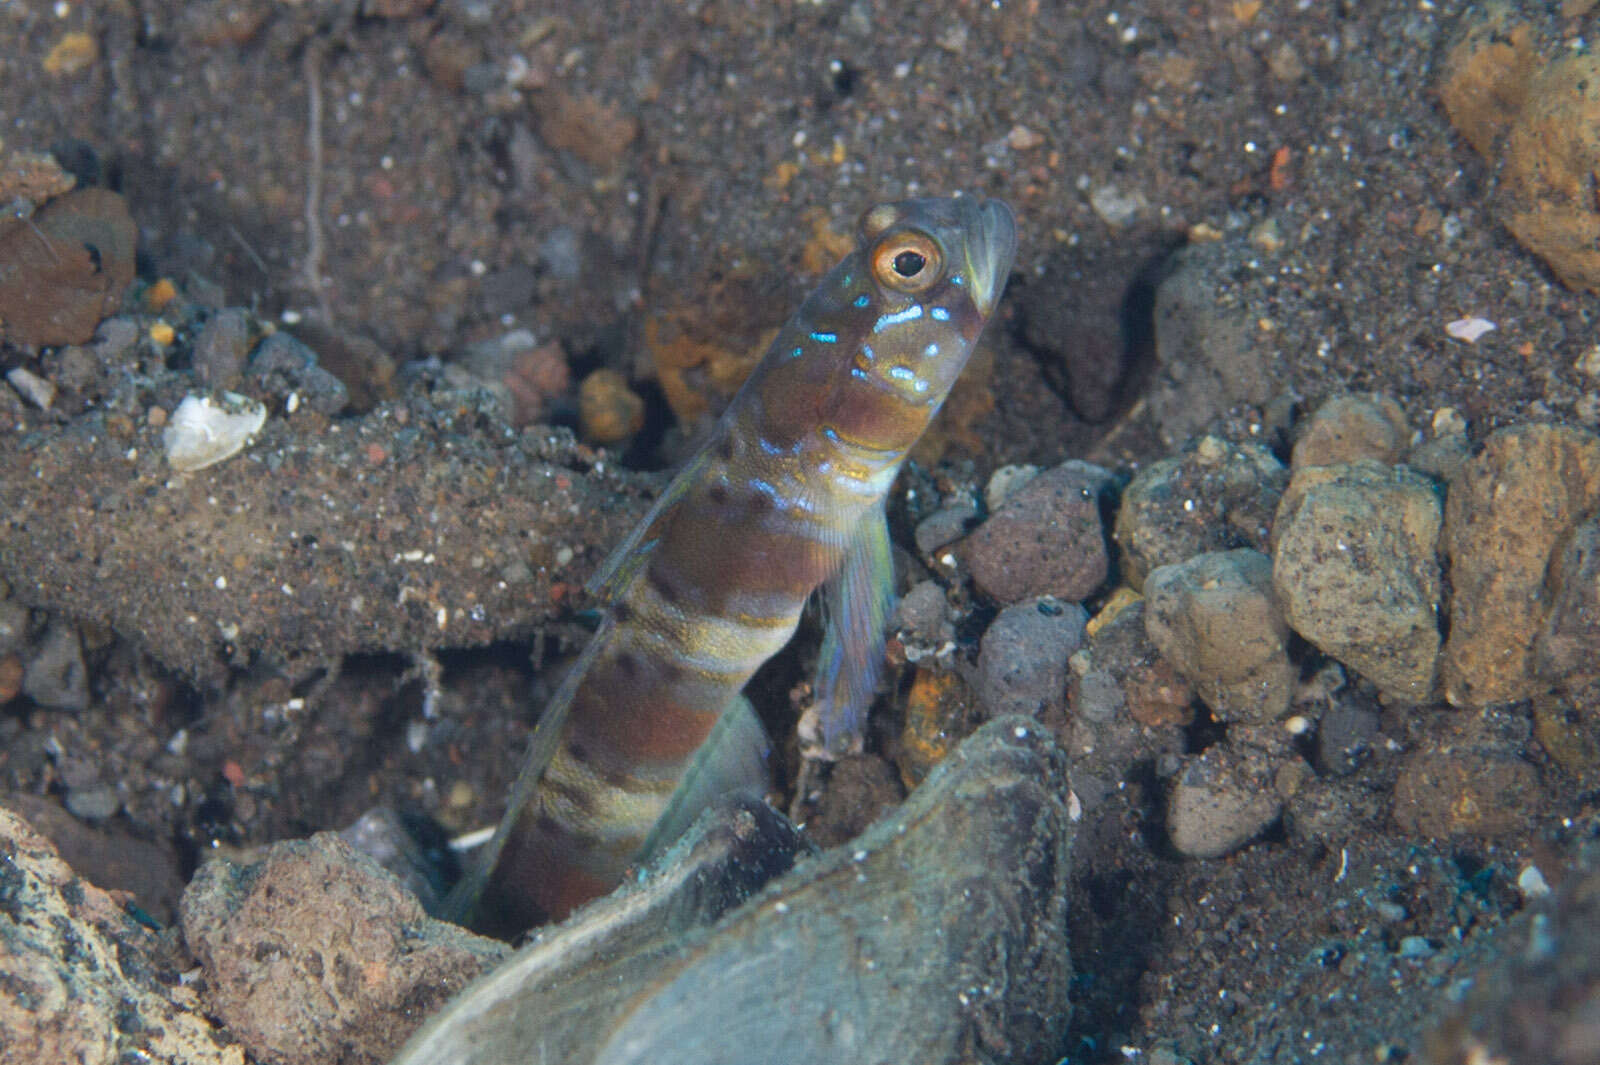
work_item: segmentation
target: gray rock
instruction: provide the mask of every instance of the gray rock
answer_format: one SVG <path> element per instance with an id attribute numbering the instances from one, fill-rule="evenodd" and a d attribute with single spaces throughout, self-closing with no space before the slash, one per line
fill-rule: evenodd
<path id="1" fill-rule="evenodd" d="M 1444 511 L 1439 491 L 1431 480 L 1409 470 L 1365 460 L 1356 463 L 1298 468 L 1279 508 L 1273 531 L 1273 580 L 1291 627 L 1326 653 L 1371 680 L 1387 697 L 1409 703 L 1423 703 L 1431 696 L 1441 638 L 1438 621 L 1442 591 L 1438 547 Z"/>
<path id="2" fill-rule="evenodd" d="M 289 334 L 279 331 L 263 340 L 250 359 L 246 376 L 264 393 L 285 397 L 297 395 L 299 404 L 329 416 L 336 414 L 348 404 L 348 394 L 343 382 L 318 365 L 315 352 Z"/>
<path id="3" fill-rule="evenodd" d="M 63 804 L 74 816 L 86 821 L 96 821 L 108 819 L 117 813 L 121 804 L 115 788 L 101 780 L 83 787 L 72 788 L 67 791 Z"/>
<path id="4" fill-rule="evenodd" d="M 1146 396 L 1146 408 L 1167 447 L 1174 448 L 1206 427 L 1210 422 L 1239 403 L 1266 403 L 1278 378 L 1272 371 L 1271 350 L 1241 305 L 1218 299 L 1218 272 L 1231 269 L 1238 252 L 1219 243 L 1191 245 L 1172 255 L 1167 276 L 1157 288 L 1154 311 L 1157 376 Z"/>
<path id="5" fill-rule="evenodd" d="M 1019 714 L 1034 716 L 1064 702 L 1069 658 L 1081 645 L 1088 615 L 1081 606 L 1047 597 L 1015 604 L 1003 609 L 986 630 L 981 643 L 975 688 L 984 711 L 990 715 Z"/>
<path id="6" fill-rule="evenodd" d="M 656 896 L 656 883 L 675 876 L 672 861 L 641 883 L 590 906 L 517 953 L 506 965 L 475 984 L 407 1045 L 393 1065 L 471 1065 L 544 1059 L 578 1065 L 818 1065 L 840 1062 L 952 1064 L 977 1061 L 1054 1061 L 1065 1032 L 1070 965 L 1064 929 L 1071 839 L 1065 757 L 1046 732 L 1027 719 L 1008 716 L 983 726 L 929 776 L 898 811 L 854 841 L 800 865 L 709 927 L 616 944 L 611 931 Z"/>
<path id="7" fill-rule="evenodd" d="M 1109 559 L 1100 511 L 1101 497 L 1110 489 L 1114 476 L 1100 467 L 1074 460 L 1039 474 L 1015 491 L 964 543 L 961 553 L 980 592 L 1003 604 L 1048 595 L 1073 603 L 1088 598 L 1107 578 Z"/>
<path id="8" fill-rule="evenodd" d="M 1364 395 L 1341 395 L 1329 399 L 1307 420 L 1293 449 L 1291 465 L 1297 470 L 1303 467 L 1341 464 L 1367 459 L 1387 464 L 1398 463 L 1409 441 L 1409 429 L 1403 411 L 1392 398 L 1375 393 Z"/>
<path id="9" fill-rule="evenodd" d="M 1167 808 L 1167 829 L 1172 846 L 1183 855 L 1199 858 L 1217 858 L 1233 852 L 1261 833 L 1280 816 L 1284 803 L 1274 788 L 1274 764 L 1259 754 L 1217 746 L 1188 761 L 1169 792 Z"/>
<path id="10" fill-rule="evenodd" d="M 919 522 L 914 530 L 914 540 L 920 554 L 926 557 L 932 555 L 940 549 L 964 536 L 979 517 L 978 508 L 970 502 L 962 501 L 941 508 Z"/>
<path id="11" fill-rule="evenodd" d="M 19 652 L 24 648 L 28 634 L 29 612 L 25 606 L 12 600 L 0 600 L 0 656 Z"/>
<path id="12" fill-rule="evenodd" d="M 239 385 L 249 351 L 251 336 L 250 314 L 242 308 L 226 308 L 213 315 L 201 329 L 194 342 L 193 367 L 200 382 L 212 389 L 235 389 Z"/>
<path id="13" fill-rule="evenodd" d="M 1248 547 L 1266 551 L 1274 514 L 1290 473 L 1266 448 L 1253 444 L 1240 445 L 1209 435 L 1190 444 L 1180 456 L 1159 460 L 1140 471 L 1124 491 L 1115 521 L 1115 534 L 1125 581 L 1136 590 L 1142 589 L 1149 571 L 1159 566 L 1173 564 L 1205 552 Z"/>
<path id="14" fill-rule="evenodd" d="M 58 709 L 81 710 L 87 707 L 89 699 L 88 679 L 78 634 L 74 627 L 58 620 L 52 623 L 25 663 L 22 687 L 23 692 L 41 706 Z"/>
<path id="15" fill-rule="evenodd" d="M 1146 631 L 1153 645 L 1182 672 L 1219 720 L 1264 723 L 1281 717 L 1290 705 L 1296 673 L 1286 651 L 1290 632 L 1272 590 L 1272 562 L 1263 554 L 1248 548 L 1200 555 L 1185 562 L 1153 570 L 1146 582 Z"/>

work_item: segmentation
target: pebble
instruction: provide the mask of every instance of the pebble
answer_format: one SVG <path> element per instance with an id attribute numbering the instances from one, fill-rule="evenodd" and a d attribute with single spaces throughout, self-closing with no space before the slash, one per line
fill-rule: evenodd
<path id="1" fill-rule="evenodd" d="M 976 718 L 977 698 L 968 685 L 955 673 L 928 669 L 916 669 L 906 699 L 905 722 L 900 734 L 895 761 L 903 785 L 908 789 L 914 788 L 955 749 L 956 745 L 971 731 Z"/>
<path id="2" fill-rule="evenodd" d="M 1404 413 L 1394 400 L 1382 394 L 1336 396 L 1323 404 L 1306 422 L 1292 452 L 1291 467 L 1296 470 L 1303 467 L 1342 464 L 1368 459 L 1387 464 L 1399 462 L 1409 441 L 1410 434 Z"/>
<path id="3" fill-rule="evenodd" d="M 1536 675 L 1535 639 L 1552 613 L 1551 589 L 1546 580 L 1557 550 L 1576 530 L 1584 517 L 1600 508 L 1600 437 L 1579 428 L 1527 423 L 1490 434 L 1481 453 L 1466 464 L 1451 486 L 1446 506 L 1446 535 L 1453 590 L 1450 634 L 1444 650 L 1442 673 L 1446 697 L 1454 705 L 1475 707 L 1530 697 L 1549 686 Z"/>
<path id="4" fill-rule="evenodd" d="M 591 372 L 582 382 L 579 389 L 579 421 L 581 435 L 585 442 L 594 445 L 615 445 L 629 439 L 643 427 L 645 419 L 645 404 L 643 399 L 629 387 L 626 377 L 615 370 L 602 368 Z"/>
<path id="5" fill-rule="evenodd" d="M 1218 858 L 1237 850 L 1258 835 L 1280 816 L 1284 804 L 1273 785 L 1275 768 L 1270 759 L 1253 752 L 1214 746 L 1199 756 L 1190 758 L 1171 787 L 1167 803 L 1167 831 L 1174 849 L 1185 856 L 1197 858 Z"/>
<path id="6" fill-rule="evenodd" d="M 1323 651 L 1373 682 L 1389 698 L 1412 704 L 1426 701 L 1432 693 L 1440 644 L 1439 617 L 1442 587 L 1438 550 L 1444 509 L 1439 490 L 1430 479 L 1406 469 L 1364 460 L 1352 463 L 1298 467 L 1279 507 L 1272 534 L 1273 584 L 1292 628 Z"/>
<path id="7" fill-rule="evenodd" d="M 281 397 L 295 396 L 299 405 L 331 417 L 339 413 L 348 404 L 348 393 L 344 385 L 336 376 L 319 366 L 316 352 L 288 333 L 276 332 L 263 340 L 251 356 L 246 374 L 249 381 L 264 393 Z"/>
<path id="8" fill-rule="evenodd" d="M 30 698 L 41 706 L 55 709 L 84 710 L 89 700 L 88 679 L 77 629 L 60 621 L 54 621 L 25 662 L 22 690 Z"/>
<path id="9" fill-rule="evenodd" d="M 963 499 L 942 507 L 917 523 L 914 533 L 914 540 L 920 554 L 925 558 L 935 555 L 939 550 L 966 535 L 980 516 L 978 508 L 971 502 Z"/>
<path id="10" fill-rule="evenodd" d="M 1117 699 L 1090 679 L 1101 673 L 1119 679 L 1122 701 L 1135 723 L 1150 729 L 1172 729 L 1188 725 L 1194 718 L 1194 689 L 1180 671 L 1157 650 L 1147 634 L 1145 620 L 1146 603 L 1140 598 L 1105 607 L 1088 626 L 1088 658 L 1079 680 L 1069 691 L 1074 711 L 1093 721 L 1116 712 Z M 1095 705 L 1095 700 L 1104 700 L 1103 705 Z"/>
<path id="11" fill-rule="evenodd" d="M 1102 468 L 1075 459 L 1039 474 L 1015 492 L 964 542 L 962 553 L 977 588 L 985 595 L 1003 604 L 1049 595 L 1072 603 L 1087 599 L 1106 580 L 1110 563 L 1100 511 L 1101 498 L 1111 487 L 1114 475 Z"/>
<path id="12" fill-rule="evenodd" d="M 1316 740 L 1316 767 L 1323 775 L 1338 776 L 1349 774 L 1357 768 L 1364 753 L 1378 734 L 1380 723 L 1378 715 L 1366 707 L 1348 705 L 1341 701 L 1326 709 L 1318 720 Z"/>
<path id="13" fill-rule="evenodd" d="M 0 273 L 0 320 L 5 337 L 15 344 L 41 346 L 89 342 L 102 318 L 116 307 L 135 274 L 136 228 L 122 196 L 103 188 L 81 188 L 54 199 L 33 214 L 28 225 L 7 227 L 0 235 L 0 261 L 12 268 Z M 93 257 L 83 249 L 93 247 Z"/>
<path id="14" fill-rule="evenodd" d="M 1286 652 L 1290 633 L 1272 588 L 1272 563 L 1266 555 L 1252 549 L 1201 554 L 1184 562 L 1155 569 L 1146 582 L 1146 631 L 1153 645 L 1184 674 L 1219 721 L 1262 722 L 1274 721 L 1288 711 L 1297 673 Z"/>
<path id="15" fill-rule="evenodd" d="M 57 390 L 55 384 L 23 367 L 18 366 L 6 372 L 7 381 L 17 393 L 38 409 L 48 410 L 54 402 Z"/>
<path id="16" fill-rule="evenodd" d="M 1011 604 L 1000 612 L 983 635 L 979 653 L 976 688 L 985 715 L 1022 714 L 1033 716 L 1064 703 L 1069 657 L 1081 646 L 1088 617 L 1081 606 L 1046 597 Z"/>
<path id="17" fill-rule="evenodd" d="M 898 636 L 905 648 L 907 660 L 916 661 L 930 654 L 936 654 L 948 645 L 953 649 L 956 634 L 945 590 L 934 580 L 923 580 L 913 586 L 899 601 L 890 628 Z"/>
<path id="18" fill-rule="evenodd" d="M 1266 551 L 1273 517 L 1290 473 L 1266 448 L 1253 444 L 1235 444 L 1214 436 L 1205 436 L 1187 446 L 1181 455 L 1156 461 L 1140 471 L 1126 487 L 1116 517 L 1114 535 L 1124 578 L 1135 591 L 1143 588 L 1146 575 L 1156 567 L 1180 562 L 1203 552 L 1248 547 Z"/>

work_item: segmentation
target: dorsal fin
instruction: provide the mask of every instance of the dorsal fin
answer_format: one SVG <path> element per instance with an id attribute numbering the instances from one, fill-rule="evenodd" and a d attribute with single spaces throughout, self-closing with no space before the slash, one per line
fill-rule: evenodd
<path id="1" fill-rule="evenodd" d="M 629 534 L 586 581 L 585 590 L 605 603 L 613 602 L 631 582 L 658 543 L 660 535 L 674 511 L 691 489 L 709 461 L 709 446 L 703 448 L 681 469 Z"/>

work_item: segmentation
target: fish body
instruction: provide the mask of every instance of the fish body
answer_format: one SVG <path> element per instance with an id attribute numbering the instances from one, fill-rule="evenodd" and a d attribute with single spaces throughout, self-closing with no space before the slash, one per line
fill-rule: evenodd
<path id="1" fill-rule="evenodd" d="M 633 863 L 683 830 L 710 798 L 763 779 L 764 737 L 740 691 L 756 669 L 788 642 L 812 593 L 823 588 L 827 625 L 816 690 L 827 739 L 851 733 L 875 686 L 893 587 L 884 499 L 905 456 L 944 401 L 999 299 L 1016 248 L 1013 215 L 1002 202 L 958 198 L 912 200 L 873 207 L 859 221 L 857 248 L 824 278 L 778 335 L 698 452 L 590 584 L 607 604 L 600 628 L 541 718 L 506 814 L 480 865 L 457 890 L 456 905 L 487 927 L 515 931 L 555 918 L 616 886 Z"/>

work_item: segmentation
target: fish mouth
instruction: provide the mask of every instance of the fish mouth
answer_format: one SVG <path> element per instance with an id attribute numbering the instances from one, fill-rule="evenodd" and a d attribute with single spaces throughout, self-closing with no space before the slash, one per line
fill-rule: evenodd
<path id="1" fill-rule="evenodd" d="M 997 199 L 990 199 L 970 207 L 965 255 L 972 284 L 972 298 L 985 318 L 992 313 L 1005 286 L 1017 248 L 1015 215 L 1006 203 Z"/>

